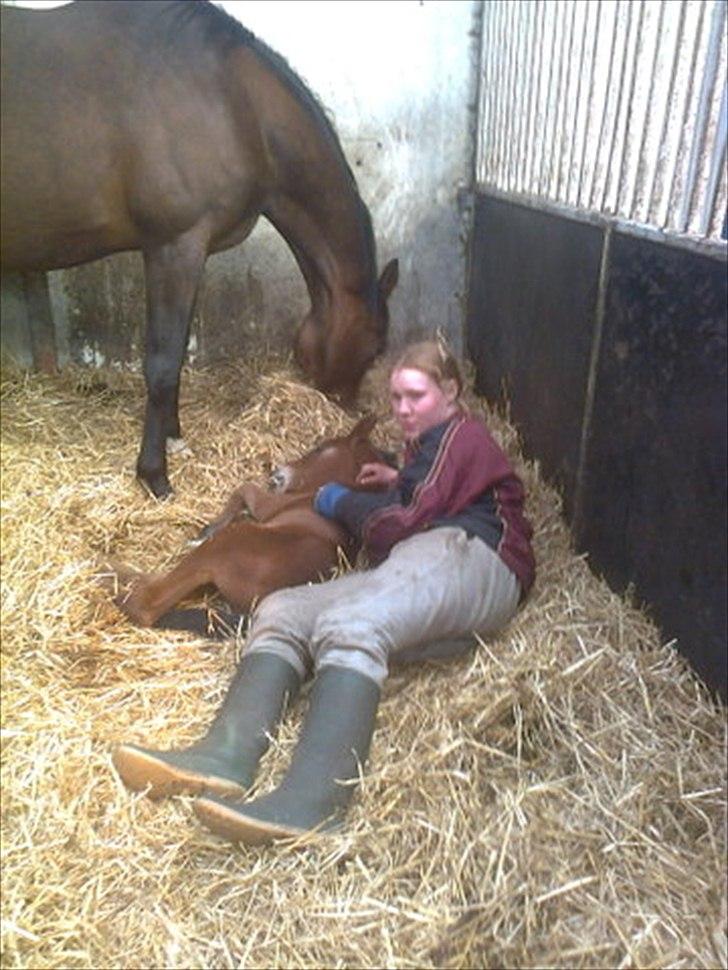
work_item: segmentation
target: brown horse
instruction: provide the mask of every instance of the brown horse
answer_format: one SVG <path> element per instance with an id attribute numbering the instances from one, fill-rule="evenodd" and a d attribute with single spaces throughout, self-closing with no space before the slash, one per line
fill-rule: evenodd
<path id="1" fill-rule="evenodd" d="M 145 372 L 147 404 L 137 475 L 157 497 L 169 494 L 165 443 L 180 435 L 178 412 L 179 379 L 194 301 L 208 253 L 229 249 L 247 237 L 261 214 L 273 224 L 289 244 L 307 284 L 312 306 L 298 331 L 296 359 L 321 390 L 345 403 L 353 401 L 363 374 L 384 347 L 388 322 L 386 301 L 397 280 L 397 262 L 391 261 L 378 281 L 372 223 L 333 128 L 319 104 L 286 62 L 227 14 L 205 0 L 168 0 L 153 3 L 121 0 L 88 0 L 44 12 L 2 7 L 2 264 L 24 272 L 71 267 L 118 251 L 141 250 L 144 259 L 147 303 Z"/>
<path id="2" fill-rule="evenodd" d="M 202 586 L 214 585 L 234 610 L 247 612 L 254 602 L 276 589 L 318 580 L 337 564 L 339 546 L 352 555 L 356 550 L 347 545 L 346 533 L 335 523 L 317 514 L 312 506 L 316 488 L 332 480 L 352 486 L 363 463 L 382 460 L 382 455 L 368 440 L 377 418 L 363 418 L 347 436 L 326 440 L 312 452 L 274 472 L 271 481 L 276 491 L 266 491 L 253 484 L 245 484 L 233 493 L 219 517 L 203 530 L 204 540 L 166 575 L 152 576 L 120 572 L 121 583 L 130 585 L 129 593 L 117 596 L 117 604 L 138 625 L 191 629 L 202 633 L 199 610 L 170 611 L 184 598 Z M 240 517 L 247 511 L 252 518 Z"/>

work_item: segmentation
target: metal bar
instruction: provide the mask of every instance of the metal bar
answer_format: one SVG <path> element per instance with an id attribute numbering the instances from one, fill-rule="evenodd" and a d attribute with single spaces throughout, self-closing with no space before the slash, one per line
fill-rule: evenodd
<path id="1" fill-rule="evenodd" d="M 618 179 L 616 188 L 615 211 L 629 219 L 632 214 L 631 210 L 622 206 L 621 201 L 623 192 L 628 183 L 627 175 L 634 129 L 632 124 L 636 86 L 639 69 L 639 63 L 642 46 L 645 11 L 645 1 L 641 0 L 639 7 L 639 12 L 635 34 L 634 44 L 631 63 L 631 76 L 625 114 L 624 131 L 624 140 L 622 148 Z"/>
<path id="2" fill-rule="evenodd" d="M 556 215 L 579 223 L 604 227 L 611 225 L 621 233 L 662 243 L 680 249 L 701 253 L 717 260 L 724 264 L 728 261 L 728 243 L 724 237 L 704 238 L 693 235 L 680 234 L 674 231 L 619 218 L 593 210 L 581 209 L 544 199 L 536 195 L 524 195 L 520 193 L 510 193 L 491 186 L 480 186 L 479 190 L 488 196 L 541 212 Z"/>
<path id="3" fill-rule="evenodd" d="M 536 162 L 542 148 L 543 132 L 543 126 L 540 122 L 541 101 L 542 96 L 544 37 L 545 29 L 545 4 L 541 2 L 536 2 L 536 26 L 535 41 L 538 52 L 538 64 L 536 98 L 533 109 L 533 137 L 531 141 L 531 157 L 527 182 L 529 191 L 533 187 L 538 169 Z"/>
<path id="4" fill-rule="evenodd" d="M 637 193 L 642 190 L 642 202 L 644 198 L 644 187 L 646 179 L 646 173 L 649 163 L 647 156 L 647 148 L 652 110 L 655 99 L 655 83 L 658 72 L 658 53 L 661 49 L 665 9 L 664 0 L 660 4 L 656 28 L 653 40 L 653 52 L 649 75 L 649 83 L 642 120 L 642 133 L 637 154 L 637 162 L 628 197 L 625 201 L 625 209 L 632 216 L 636 215 L 635 210 L 639 202 Z M 653 163 L 657 161 L 653 156 Z"/>
<path id="5" fill-rule="evenodd" d="M 678 226 L 682 231 L 686 231 L 689 223 L 693 199 L 696 188 L 698 167 L 704 144 L 708 120 L 710 96 L 714 86 L 717 72 L 723 21 L 725 16 L 725 0 L 718 0 L 714 4 L 705 66 L 699 98 L 697 119 L 691 149 L 686 182 L 687 191 L 684 191 Z"/>
<path id="6" fill-rule="evenodd" d="M 576 0 L 572 0 L 570 8 L 571 14 L 568 37 L 568 54 L 566 59 L 567 65 L 563 94 L 560 100 L 563 106 L 562 118 L 559 128 L 561 134 L 558 154 L 555 160 L 557 165 L 557 176 L 555 190 L 555 198 L 560 201 L 565 201 L 560 193 L 563 180 L 565 157 L 565 151 L 568 151 L 568 143 L 573 137 L 574 133 L 572 128 L 567 132 L 566 119 L 568 115 L 569 99 L 571 84 L 572 64 L 574 60 L 574 30 L 577 5 Z"/>
<path id="7" fill-rule="evenodd" d="M 561 24 L 559 52 L 559 67 L 555 101 L 555 115 L 553 131 L 553 136 L 551 140 L 549 164 L 549 174 L 547 192 L 548 198 L 556 198 L 555 194 L 558 181 L 559 148 L 563 135 L 563 124 L 559 124 L 563 119 L 563 110 L 564 94 L 563 90 L 565 71 L 564 40 L 566 36 L 566 26 L 568 6 L 562 3 L 563 16 Z"/>
<path id="8" fill-rule="evenodd" d="M 597 177 L 599 170 L 599 160 L 602 140 L 605 136 L 607 115 L 608 93 L 611 88 L 611 84 L 614 65 L 614 58 L 616 47 L 618 3 L 614 8 L 614 18 L 612 26 L 612 32 L 605 96 L 602 103 L 601 121 L 599 128 L 599 136 L 596 146 L 595 162 L 587 204 L 591 209 L 595 204 L 595 196 Z"/>
<path id="9" fill-rule="evenodd" d="M 515 52 L 516 40 L 514 36 L 513 21 L 517 8 L 517 4 L 510 3 L 505 6 L 505 22 L 508 26 L 507 33 L 507 42 L 508 60 L 505 114 L 503 119 L 505 135 L 504 158 L 504 172 L 505 184 L 510 191 L 513 187 L 511 173 L 516 106 L 516 77 L 517 73 Z"/>
<path id="10" fill-rule="evenodd" d="M 630 225 L 636 220 L 683 234 L 688 229 L 711 238 L 720 233 L 718 210 L 728 193 L 724 171 L 728 122 L 728 97 L 716 80 L 725 63 L 726 0 L 484 0 L 482 8 L 482 49 L 478 61 L 480 83 L 474 169 L 478 181 L 498 190 L 612 214 Z"/>
<path id="11" fill-rule="evenodd" d="M 525 189 L 525 176 L 526 160 L 529 149 L 529 125 L 532 106 L 533 74 L 531 67 L 531 54 L 533 50 L 532 37 L 532 13 L 530 5 L 522 5 L 521 10 L 521 33 L 523 42 L 520 54 L 521 97 L 518 108 L 519 118 L 518 156 L 515 171 L 515 181 L 516 187 L 520 192 Z"/>
<path id="12" fill-rule="evenodd" d="M 696 74 L 699 49 L 706 8 L 704 0 L 700 4 L 698 10 L 698 17 L 693 44 L 690 68 L 688 73 L 681 120 L 679 129 L 681 133 L 687 132 Z M 681 157 L 683 148 L 687 151 L 682 138 L 678 143 L 673 158 L 672 173 L 668 183 L 669 191 L 665 197 L 662 217 L 655 220 L 658 226 L 666 228 L 670 223 L 670 215 L 673 208 L 673 199 L 676 195 L 679 187 L 679 174 Z M 671 227 L 680 231 L 676 219 Z"/>
<path id="13" fill-rule="evenodd" d="M 492 129 L 492 100 L 495 86 L 492 82 L 492 72 L 490 68 L 492 57 L 492 18 L 490 14 L 491 9 L 490 5 L 484 5 L 482 9 L 482 42 L 479 67 L 481 76 L 478 115 L 476 120 L 477 140 L 476 181 L 485 181 L 488 170 L 488 163 L 487 158 Z"/>
<path id="14" fill-rule="evenodd" d="M 710 174 L 706 188 L 702 214 L 698 228 L 699 235 L 706 235 L 713 220 L 720 176 L 725 164 L 727 122 L 726 113 L 728 109 L 728 86 L 724 86 L 722 94 Z"/>
<path id="15" fill-rule="evenodd" d="M 596 7 L 596 17 L 594 31 L 594 39 L 591 52 L 591 64 L 589 82 L 589 93 L 587 105 L 579 175 L 577 190 L 576 205 L 582 204 L 582 193 L 587 166 L 586 167 L 587 148 L 589 141 L 588 135 L 590 129 L 594 99 L 595 77 L 602 8 L 602 0 L 597 0 Z M 587 8 L 587 12 L 590 8 L 591 4 Z"/>
<path id="16" fill-rule="evenodd" d="M 625 77 L 628 59 L 628 52 L 632 31 L 632 4 L 628 3 L 626 10 L 625 44 L 620 68 L 618 92 L 610 147 L 600 209 L 607 209 L 607 197 L 611 182 L 610 174 L 620 126 L 620 119 L 625 83 Z M 613 212 L 618 215 L 616 203 Z"/>
<path id="17" fill-rule="evenodd" d="M 583 100 L 582 96 L 583 88 L 583 78 L 587 40 L 587 31 L 589 12 L 591 5 L 581 3 L 578 8 L 584 11 L 584 17 L 581 34 L 581 41 L 579 55 L 579 62 L 576 85 L 576 99 L 573 136 L 570 141 L 570 149 L 567 161 L 567 179 L 565 197 L 566 202 L 571 199 L 572 175 L 574 168 L 574 160 L 580 121 L 582 116 Z M 584 137 L 586 134 L 586 120 L 585 118 L 584 131 Z M 578 202 L 578 196 L 575 201 Z"/>
<path id="18" fill-rule="evenodd" d="M 551 52 L 549 67 L 549 76 L 546 91 L 546 104 L 544 124 L 544 131 L 541 162 L 538 181 L 538 191 L 543 193 L 544 170 L 549 164 L 550 145 L 549 132 L 549 123 L 551 119 L 551 108 L 554 98 L 553 90 L 554 64 L 556 53 L 556 46 L 558 5 L 554 9 L 554 19 L 552 23 Z"/>
<path id="19" fill-rule="evenodd" d="M 497 60 L 497 73 L 494 78 L 497 94 L 494 118 L 496 125 L 496 136 L 494 144 L 495 153 L 494 162 L 494 174 L 496 179 L 503 184 L 502 177 L 503 162 L 505 145 L 505 135 L 503 118 L 506 113 L 503 104 L 505 96 L 506 86 L 503 82 L 506 64 L 505 59 L 505 53 L 507 49 L 507 38 L 505 34 L 503 10 L 505 5 L 500 1 L 495 7 L 494 15 L 497 23 L 496 48 L 498 53 Z"/>

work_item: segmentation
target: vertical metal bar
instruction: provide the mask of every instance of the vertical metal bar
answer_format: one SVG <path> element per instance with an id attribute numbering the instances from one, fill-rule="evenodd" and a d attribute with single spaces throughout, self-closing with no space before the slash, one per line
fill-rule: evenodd
<path id="1" fill-rule="evenodd" d="M 713 220 L 715 206 L 720 175 L 725 163 L 727 122 L 726 113 L 728 109 L 728 87 L 724 85 L 722 94 L 715 140 L 714 144 L 710 174 L 706 188 L 701 218 L 698 227 L 698 233 L 702 236 L 706 235 Z"/>
<path id="2" fill-rule="evenodd" d="M 584 479 L 588 455 L 588 448 L 594 409 L 599 364 L 601 355 L 611 254 L 612 235 L 613 231 L 612 224 L 608 223 L 604 232 L 598 282 L 597 296 L 594 317 L 594 324 L 582 419 L 578 462 L 576 476 L 574 506 L 572 517 L 572 526 L 574 534 L 578 536 L 581 530 L 584 504 Z"/>
<path id="3" fill-rule="evenodd" d="M 713 9 L 707 55 L 698 104 L 698 112 L 692 144 L 686 182 L 678 224 L 679 231 L 687 232 L 693 199 L 696 190 L 698 166 L 704 145 L 708 119 L 710 96 L 714 86 L 717 73 L 722 27 L 726 9 L 724 0 L 716 0 Z"/>
<path id="4" fill-rule="evenodd" d="M 490 4 L 483 4 L 482 13 L 483 20 L 482 47 L 480 61 L 480 92 L 477 125 L 478 138 L 476 182 L 483 183 L 488 181 L 488 166 L 487 159 L 492 133 L 492 99 L 494 88 L 490 66 L 492 58 L 492 18 L 490 14 L 492 8 Z"/>
<path id="5" fill-rule="evenodd" d="M 551 53 L 549 67 L 549 73 L 546 91 L 546 103 L 543 130 L 544 128 L 543 144 L 537 190 L 538 194 L 543 194 L 544 172 L 549 167 L 550 141 L 549 135 L 551 120 L 551 108 L 554 99 L 553 88 L 554 66 L 556 55 L 556 46 L 558 5 L 554 5 L 554 18 L 551 24 L 552 34 L 550 39 L 551 43 Z"/>
<path id="6" fill-rule="evenodd" d="M 644 34 L 645 2 L 642 0 L 639 5 L 639 14 L 636 27 L 632 61 L 632 70 L 625 119 L 625 138 L 623 146 L 617 186 L 615 210 L 622 213 L 627 218 L 632 218 L 631 207 L 623 207 L 620 203 L 624 189 L 629 187 L 628 170 L 628 162 L 633 140 L 632 136 L 635 131 L 633 124 L 633 114 L 636 83 L 639 70 L 640 55 L 642 48 L 642 42 Z M 646 129 L 646 124 L 643 128 L 643 136 Z"/>
<path id="7" fill-rule="evenodd" d="M 468 117 L 471 151 L 468 191 L 472 193 L 478 181 L 478 169 L 480 153 L 480 140 L 481 134 L 480 121 L 484 115 L 482 103 L 483 63 L 484 49 L 484 5 L 483 0 L 479 0 L 474 4 L 471 23 L 469 51 L 470 59 L 469 93 L 468 102 Z"/>
<path id="8" fill-rule="evenodd" d="M 504 132 L 503 174 L 504 188 L 508 191 L 512 190 L 511 177 L 512 144 L 514 121 L 514 80 L 515 76 L 514 53 L 515 42 L 512 18 L 516 4 L 509 3 L 504 6 L 504 22 L 506 26 L 507 64 L 505 91 L 505 109 L 502 121 Z"/>
<path id="9" fill-rule="evenodd" d="M 642 186 L 645 178 L 644 174 L 648 166 L 648 162 L 646 157 L 647 137 L 649 129 L 649 117 L 654 109 L 655 91 L 655 83 L 657 75 L 658 54 L 661 50 L 661 44 L 665 11 L 665 4 L 662 0 L 659 11 L 652 59 L 650 69 L 650 77 L 646 103 L 645 116 L 642 120 L 642 136 L 639 145 L 637 163 L 629 197 L 625 201 L 625 208 L 630 218 L 635 218 L 635 208 L 638 186 Z M 657 149 L 658 153 L 662 143 L 660 142 Z M 653 164 L 657 163 L 655 157 Z"/>
<path id="10" fill-rule="evenodd" d="M 627 16 L 625 34 L 625 44 L 621 64 L 618 89 L 617 101 L 612 129 L 612 135 L 600 208 L 602 212 L 607 210 L 607 197 L 611 182 L 610 176 L 615 149 L 620 126 L 620 116 L 624 92 L 628 50 L 632 31 L 632 4 L 630 3 L 626 6 Z M 617 208 L 615 199 L 615 213 Z"/>
<path id="11" fill-rule="evenodd" d="M 531 153 L 527 183 L 529 192 L 535 194 L 536 188 L 536 173 L 538 169 L 536 165 L 536 160 L 540 153 L 543 137 L 543 126 L 540 121 L 543 73 L 544 73 L 543 63 L 545 20 L 545 4 L 536 0 L 536 10 L 534 42 L 538 53 L 538 61 L 536 95 L 533 111 L 533 122 L 530 155 Z"/>
<path id="12" fill-rule="evenodd" d="M 559 154 L 562 137 L 563 105 L 564 98 L 563 87 L 565 72 L 566 58 L 565 53 L 566 27 L 568 6 L 563 3 L 562 8 L 563 12 L 560 35 L 559 52 L 559 68 L 555 99 L 555 113 L 553 127 L 553 137 L 551 141 L 549 176 L 547 190 L 547 197 L 556 201 L 556 190 L 558 179 Z"/>
<path id="13" fill-rule="evenodd" d="M 497 128 L 498 132 L 496 168 L 496 179 L 501 188 L 506 188 L 504 173 L 506 146 L 506 130 L 505 119 L 507 115 L 507 108 L 506 104 L 507 92 L 506 76 L 507 66 L 507 40 L 505 20 L 505 4 L 499 0 L 497 10 L 499 27 L 498 42 L 499 57 L 498 84 L 498 97 Z"/>
<path id="14" fill-rule="evenodd" d="M 516 3 L 511 5 L 513 12 L 513 23 L 514 35 L 513 39 L 514 59 L 513 97 L 511 114 L 512 136 L 512 147 L 510 171 L 511 179 L 511 188 L 515 191 L 520 191 L 519 174 L 522 156 L 522 147 L 523 129 L 526 123 L 525 113 L 527 108 L 526 90 L 527 74 L 524 63 L 525 59 L 525 45 L 527 38 L 524 28 L 525 8 L 524 3 Z"/>
<path id="15" fill-rule="evenodd" d="M 577 88 L 573 135 L 570 141 L 570 149 L 567 161 L 567 177 L 565 199 L 567 203 L 578 204 L 578 196 L 572 203 L 571 188 L 575 153 L 583 104 L 583 79 L 585 56 L 587 46 L 589 11 L 592 4 L 582 4 L 581 8 L 584 12 L 584 16 L 576 84 Z M 583 132 L 586 134 L 586 118 Z M 597 10 L 598 6 L 594 5 Z"/>
<path id="16" fill-rule="evenodd" d="M 498 68 L 501 54 L 498 8 L 497 3 L 488 3 L 489 17 L 491 24 L 491 48 L 489 61 L 490 69 L 489 83 L 491 95 L 490 135 L 488 148 L 489 170 L 488 181 L 494 184 L 498 184 L 498 166 L 497 162 L 500 133 L 499 113 L 498 109 L 501 87 Z"/>
<path id="17" fill-rule="evenodd" d="M 541 51 L 538 42 L 538 32 L 539 22 L 537 1 L 533 0 L 528 6 L 530 26 L 529 35 L 529 72 L 531 80 L 529 111 L 529 121 L 526 133 L 526 143 L 523 158 L 523 170 L 522 174 L 524 191 L 530 192 L 531 187 L 529 170 L 535 147 L 534 140 L 539 95 L 541 83 L 540 72 Z M 533 69 L 538 61 L 538 68 Z"/>
<path id="18" fill-rule="evenodd" d="M 523 43 L 521 63 L 522 92 L 520 109 L 521 117 L 521 123 L 519 136 L 518 161 L 516 172 L 516 185 L 517 191 L 522 192 L 526 189 L 526 163 L 530 144 L 529 135 L 533 106 L 533 96 L 534 76 L 532 68 L 533 56 L 533 13 L 532 4 L 527 4 L 522 5 L 522 25 Z"/>
<path id="19" fill-rule="evenodd" d="M 672 170 L 669 180 L 665 179 L 665 184 L 668 188 L 667 194 L 663 189 L 664 200 L 662 216 L 656 219 L 656 224 L 662 228 L 668 227 L 673 206 L 673 200 L 678 187 L 679 171 L 681 154 L 684 144 L 684 134 L 687 130 L 696 73 L 696 68 L 704 19 L 706 4 L 704 0 L 700 4 L 698 10 L 698 19 L 693 43 L 690 67 L 687 77 L 687 84 L 684 97 L 682 115 L 679 130 L 682 135 L 673 156 Z M 670 228 L 678 228 L 675 221 Z"/>
<path id="20" fill-rule="evenodd" d="M 596 147 L 595 161 L 587 204 L 587 208 L 595 208 L 595 197 L 597 177 L 599 169 L 602 141 L 606 134 L 608 93 L 611 88 L 617 33 L 619 4 L 617 3 L 614 8 L 615 12 L 612 27 L 612 33 L 605 96 L 602 103 L 601 121 L 599 128 L 599 136 Z"/>
<path id="21" fill-rule="evenodd" d="M 582 194 L 587 168 L 586 161 L 589 142 L 589 135 L 593 114 L 595 77 L 600 29 L 601 24 L 602 0 L 597 0 L 596 7 L 596 15 L 594 31 L 594 39 L 591 52 L 591 64 L 589 78 L 589 92 L 587 104 L 578 183 L 576 201 L 577 206 L 582 203 Z M 587 10 L 593 5 L 589 4 Z"/>
<path id="22" fill-rule="evenodd" d="M 522 27 L 523 6 L 519 3 L 512 3 L 511 7 L 513 19 L 512 41 L 513 49 L 513 66 L 514 64 L 511 109 L 511 143 L 510 186 L 513 191 L 519 191 L 518 174 L 521 158 L 520 145 L 525 107 L 524 88 L 525 79 L 521 55 L 524 39 Z"/>
<path id="23" fill-rule="evenodd" d="M 555 159 L 557 166 L 557 176 L 555 190 L 555 199 L 561 202 L 565 201 L 561 194 L 561 188 L 563 180 L 564 157 L 565 149 L 568 144 L 569 136 L 573 139 L 574 131 L 570 126 L 568 134 L 566 121 L 569 107 L 572 67 L 574 59 L 574 29 L 577 6 L 576 0 L 572 0 L 570 7 L 571 15 L 568 36 L 568 54 L 566 58 L 567 67 L 562 100 L 563 108 L 559 126 L 559 150 Z M 566 46 L 562 49 L 566 50 Z"/>

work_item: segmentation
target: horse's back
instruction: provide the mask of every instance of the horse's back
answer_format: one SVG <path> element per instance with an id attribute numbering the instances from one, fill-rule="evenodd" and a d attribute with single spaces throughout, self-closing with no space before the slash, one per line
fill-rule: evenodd
<path id="1" fill-rule="evenodd" d="M 2 174 L 3 220 L 2 260 L 5 266 L 40 269 L 74 265 L 118 250 L 143 248 L 147 239 L 174 239 L 196 225 L 215 204 L 229 203 L 228 225 L 212 227 L 211 234 L 235 231 L 252 214 L 249 209 L 251 158 L 241 141 L 246 137 L 229 104 L 229 87 L 221 67 L 231 47 L 210 42 L 203 32 L 175 35 L 173 15 L 185 14 L 186 3 L 149 4 L 106 1 L 72 5 L 42 12 L 4 8 L 2 20 Z"/>

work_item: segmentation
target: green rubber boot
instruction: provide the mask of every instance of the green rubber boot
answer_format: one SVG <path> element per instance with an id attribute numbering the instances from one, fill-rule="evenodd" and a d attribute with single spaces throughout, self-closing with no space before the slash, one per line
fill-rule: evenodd
<path id="1" fill-rule="evenodd" d="M 317 676 L 311 693 L 310 706 L 287 774 L 280 786 L 271 793 L 244 804 L 236 804 L 214 795 L 206 795 L 194 801 L 194 809 L 203 824 L 218 834 L 232 841 L 250 844 L 264 844 L 277 839 L 297 838 L 315 831 L 327 831 L 338 826 L 351 799 L 361 764 L 365 762 L 369 751 L 380 694 L 379 686 L 369 677 L 347 668 L 330 666 L 323 669 Z"/>
<path id="2" fill-rule="evenodd" d="M 259 762 L 269 745 L 268 734 L 278 722 L 286 705 L 296 694 L 300 686 L 300 676 L 291 664 L 274 654 L 260 652 L 243 658 L 222 704 L 212 724 L 204 738 L 183 750 L 159 751 L 130 744 L 122 744 L 113 751 L 112 760 L 124 784 L 136 792 L 148 788 L 148 795 L 153 798 L 180 793 L 197 793 L 207 790 L 230 796 L 241 796 L 252 785 Z"/>

